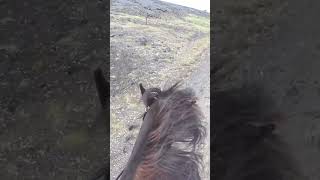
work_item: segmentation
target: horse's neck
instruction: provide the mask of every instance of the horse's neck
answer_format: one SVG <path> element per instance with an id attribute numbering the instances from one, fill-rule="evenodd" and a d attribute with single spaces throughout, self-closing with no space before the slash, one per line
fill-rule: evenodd
<path id="1" fill-rule="evenodd" d="M 121 175 L 121 180 L 132 180 L 136 170 L 139 164 L 139 162 L 141 162 L 143 151 L 146 145 L 147 137 L 148 139 L 148 134 L 152 128 L 153 120 L 152 115 L 153 113 L 149 111 L 146 115 L 138 136 L 138 137 L 134 145 L 133 150 L 130 157 L 126 167 L 124 171 L 122 177 Z"/>

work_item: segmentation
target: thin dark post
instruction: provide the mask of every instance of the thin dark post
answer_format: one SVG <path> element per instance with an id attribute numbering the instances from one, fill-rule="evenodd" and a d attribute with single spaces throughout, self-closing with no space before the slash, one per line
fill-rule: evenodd
<path id="1" fill-rule="evenodd" d="M 99 68 L 97 68 L 94 72 L 94 77 L 99 98 L 101 104 L 104 109 L 106 108 L 107 104 L 107 98 L 109 97 L 108 90 L 108 83 L 104 77 L 101 69 Z"/>
<path id="2" fill-rule="evenodd" d="M 102 70 L 99 68 L 97 68 L 94 72 L 94 78 L 99 98 L 100 103 L 102 107 L 102 111 L 100 112 L 103 116 L 104 117 L 102 118 L 107 120 L 109 118 L 104 118 L 106 114 L 108 102 L 109 94 L 108 88 L 109 86 L 109 82 L 104 78 Z M 93 180 L 103 180 L 101 179 L 105 180 L 109 179 L 110 174 L 109 169 L 109 165 L 107 164 L 102 168 L 97 171 L 92 179 Z"/>

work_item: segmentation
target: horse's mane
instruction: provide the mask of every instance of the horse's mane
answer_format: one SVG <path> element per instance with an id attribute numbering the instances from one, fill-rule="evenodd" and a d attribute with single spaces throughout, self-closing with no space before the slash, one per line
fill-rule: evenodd
<path id="1" fill-rule="evenodd" d="M 276 132 L 278 125 L 285 117 L 273 109 L 275 106 L 270 97 L 256 83 L 242 88 L 213 92 L 213 119 L 212 128 L 214 135 L 211 140 L 212 146 L 211 158 L 213 159 L 213 167 L 212 178 L 218 180 L 278 180 L 282 179 L 287 180 L 299 179 L 299 175 L 292 158 L 289 150 L 281 140 L 280 136 Z"/>
<path id="2" fill-rule="evenodd" d="M 179 90 L 179 85 L 176 84 L 166 90 L 160 92 L 157 100 L 151 106 L 148 113 L 150 113 L 154 123 L 151 130 L 148 134 L 145 148 L 143 154 L 143 158 L 137 169 L 135 179 L 152 180 L 164 179 L 169 180 L 173 179 L 176 180 L 186 180 L 190 179 L 195 180 L 200 179 L 198 166 L 201 159 L 201 156 L 197 153 L 196 148 L 199 143 L 205 134 L 205 129 L 201 123 L 202 115 L 200 110 L 196 103 L 196 98 L 194 92 L 190 89 Z"/>

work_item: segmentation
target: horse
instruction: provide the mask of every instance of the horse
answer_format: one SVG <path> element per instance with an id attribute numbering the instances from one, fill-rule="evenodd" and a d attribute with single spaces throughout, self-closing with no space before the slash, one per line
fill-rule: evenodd
<path id="1" fill-rule="evenodd" d="M 116 179 L 125 180 L 200 180 L 200 175 L 201 155 L 197 151 L 206 134 L 206 130 L 202 123 L 203 115 L 197 103 L 197 99 L 192 89 L 180 89 L 180 84 L 179 82 L 164 91 L 159 88 L 151 88 L 145 89 L 141 83 L 139 84 L 142 102 L 144 103 L 146 109 L 142 117 L 143 122 L 141 127 L 130 157 L 125 167 Z M 107 100 L 107 82 L 103 76 L 102 70 L 98 68 L 94 72 L 94 77 L 101 106 L 106 108 Z M 101 178 L 108 179 L 108 172 L 107 168 L 101 168 L 93 179 L 96 180 Z"/>
<path id="2" fill-rule="evenodd" d="M 265 90 L 261 84 L 256 83 L 247 83 L 241 87 L 214 91 L 212 96 L 213 100 L 212 106 L 213 121 L 211 129 L 213 133 L 211 140 L 211 155 L 212 161 L 211 178 L 218 180 L 285 180 L 304 179 L 288 146 L 284 141 L 279 133 L 279 127 L 287 118 L 283 113 L 276 108 L 274 100 L 271 97 Z"/>
<path id="3" fill-rule="evenodd" d="M 142 100 L 146 108 L 143 118 L 143 122 L 132 152 L 127 164 L 123 171 L 118 177 L 121 180 L 200 180 L 199 166 L 201 163 L 201 156 L 197 150 L 205 135 L 206 131 L 202 123 L 203 114 L 198 106 L 196 97 L 192 89 L 179 89 L 180 83 L 178 82 L 166 90 L 162 90 L 159 88 L 153 88 L 145 89 L 141 83 L 139 83 Z"/>
<path id="4" fill-rule="evenodd" d="M 282 112 L 277 109 L 273 100 L 265 91 L 262 85 L 257 83 L 247 83 L 242 87 L 212 91 L 212 120 L 211 127 L 212 131 L 211 142 L 211 178 L 218 180 L 281 180 L 305 179 L 299 170 L 289 148 L 279 134 L 279 127 L 287 118 Z M 137 180 L 144 179 L 148 180 L 195 179 L 200 179 L 198 168 L 200 157 L 195 151 L 195 147 L 203 137 L 205 130 L 200 121 L 202 115 L 196 104 L 196 99 L 191 90 L 178 90 L 178 83 L 163 92 L 160 88 L 153 88 L 145 89 L 142 84 L 139 84 L 143 102 L 146 108 L 143 117 L 143 123 L 126 167 L 119 175 L 117 179 L 126 180 Z M 106 97 L 106 85 L 96 85 L 102 106 L 106 104 L 106 99 L 101 99 Z M 95 73 L 96 84 L 106 83 L 100 70 Z M 108 168 L 99 174 L 96 180 L 104 174 L 107 180 Z M 188 151 L 184 147 L 178 144 L 184 144 L 192 148 Z"/>

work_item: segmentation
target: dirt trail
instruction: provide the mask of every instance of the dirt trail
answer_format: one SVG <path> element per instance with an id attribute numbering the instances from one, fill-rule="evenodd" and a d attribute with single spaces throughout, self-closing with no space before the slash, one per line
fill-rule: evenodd
<path id="1" fill-rule="evenodd" d="M 200 58 L 201 62 L 199 66 L 190 76 L 191 77 L 187 79 L 185 86 L 188 87 L 192 87 L 194 90 L 198 98 L 198 104 L 200 107 L 205 117 L 204 122 L 207 131 L 207 135 L 206 137 L 204 146 L 201 152 L 203 156 L 204 169 L 202 173 L 202 179 L 205 180 L 209 180 L 210 178 L 210 54 L 209 49 L 206 49 L 202 54 Z"/>

